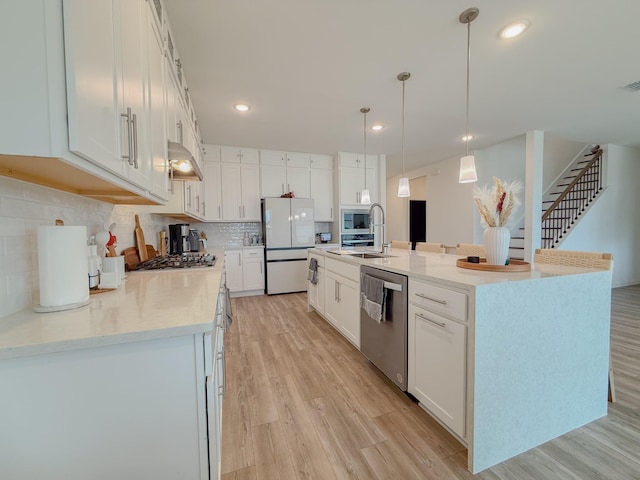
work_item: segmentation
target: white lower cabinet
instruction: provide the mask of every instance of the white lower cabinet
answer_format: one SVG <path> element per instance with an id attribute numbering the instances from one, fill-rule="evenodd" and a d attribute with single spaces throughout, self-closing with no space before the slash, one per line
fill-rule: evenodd
<path id="1" fill-rule="evenodd" d="M 465 438 L 466 378 L 466 365 L 467 325 L 414 304 L 428 295 L 436 305 L 442 306 L 440 298 L 437 294 L 439 287 L 434 287 L 435 295 L 427 289 L 427 294 L 423 293 L 425 284 L 410 280 L 408 319 L 408 392 L 415 396 L 424 407 L 460 438 Z M 466 296 L 457 292 L 451 292 L 464 298 L 459 301 L 466 301 Z"/>
<path id="2" fill-rule="evenodd" d="M 359 299 L 359 267 L 330 259 L 326 259 L 325 266 L 325 310 L 324 317 L 331 323 L 350 341 L 360 349 L 360 322 Z"/>
<path id="3" fill-rule="evenodd" d="M 224 343 L 224 330 L 223 325 L 225 321 L 224 317 L 225 313 L 224 308 L 219 308 L 216 317 L 216 324 L 213 334 L 205 336 L 205 358 L 207 358 L 208 342 L 210 346 L 209 366 L 211 364 L 211 370 L 206 372 L 207 376 L 206 387 L 208 432 L 209 442 L 209 476 L 211 480 L 221 478 L 222 414 L 223 399 L 226 392 L 225 358 Z"/>
<path id="4" fill-rule="evenodd" d="M 73 479 L 143 478 L 160 480 L 187 479 L 193 480 L 218 479 L 217 467 L 209 468 L 209 452 L 219 452 L 219 433 L 212 431 L 207 417 L 220 414 L 223 396 L 217 396 L 215 407 L 206 397 L 207 384 L 222 381 L 224 367 L 218 362 L 218 378 L 213 378 L 206 349 L 206 339 L 210 332 L 109 345 L 1 360 L 0 365 L 0 382 L 4 388 L 0 399 L 0 417 L 3 433 L 0 437 L 0 479 L 32 478 Z M 224 389 L 214 388 L 222 394 Z"/>
<path id="5" fill-rule="evenodd" d="M 262 248 L 248 249 L 243 250 L 243 290 L 264 290 L 265 281 L 264 268 L 264 252 Z"/>
<path id="6" fill-rule="evenodd" d="M 225 250 L 224 255 L 225 259 L 226 281 L 227 288 L 232 292 L 240 291 L 243 290 L 243 281 L 242 258 L 242 250 Z"/>
<path id="7" fill-rule="evenodd" d="M 226 285 L 233 294 L 252 294 L 261 293 L 264 289 L 264 249 L 261 247 L 232 250 L 225 250 Z"/>

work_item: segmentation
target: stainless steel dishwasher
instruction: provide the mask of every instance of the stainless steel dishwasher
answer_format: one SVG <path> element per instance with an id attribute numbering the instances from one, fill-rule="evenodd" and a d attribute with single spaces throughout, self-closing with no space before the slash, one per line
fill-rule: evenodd
<path id="1" fill-rule="evenodd" d="M 389 272 L 368 266 L 361 266 L 361 273 L 383 280 L 386 292 L 384 314 L 380 322 L 371 318 L 363 308 L 360 309 L 361 334 L 361 351 L 373 364 L 403 391 L 407 391 L 407 312 L 408 308 L 407 277 L 403 275 Z"/>

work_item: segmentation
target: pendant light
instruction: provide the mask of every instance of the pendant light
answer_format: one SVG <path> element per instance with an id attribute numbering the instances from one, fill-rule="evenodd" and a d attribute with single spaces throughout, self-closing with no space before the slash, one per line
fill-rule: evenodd
<path id="1" fill-rule="evenodd" d="M 364 186 L 365 187 L 361 192 L 361 197 L 360 195 L 361 204 L 365 205 L 369 205 L 371 202 L 370 195 L 369 191 L 367 187 L 367 178 L 366 171 L 367 173 L 366 162 L 367 151 L 366 146 L 366 116 L 369 111 L 370 113 L 370 108 L 364 107 L 359 110 L 364 115 L 363 127 L 364 149 L 364 167 L 365 165 L 364 174 L 365 172 L 364 181 L 365 179 Z"/>
<path id="2" fill-rule="evenodd" d="M 409 72 L 403 72 L 397 75 L 397 79 L 402 81 L 402 176 L 399 180 L 398 190 L 397 197 L 410 197 L 410 192 L 409 179 L 405 177 L 404 150 L 405 117 L 405 83 L 411 76 Z"/>
<path id="3" fill-rule="evenodd" d="M 462 12 L 459 17 L 460 23 L 467 24 L 467 31 L 468 35 L 467 44 L 467 66 L 466 89 L 466 123 L 465 134 L 466 154 L 460 160 L 459 183 L 471 183 L 477 181 L 477 173 L 476 173 L 474 156 L 469 154 L 468 144 L 470 139 L 468 126 L 469 122 L 469 94 L 470 72 L 470 26 L 472 21 L 476 19 L 479 13 L 479 8 L 472 7 Z"/>

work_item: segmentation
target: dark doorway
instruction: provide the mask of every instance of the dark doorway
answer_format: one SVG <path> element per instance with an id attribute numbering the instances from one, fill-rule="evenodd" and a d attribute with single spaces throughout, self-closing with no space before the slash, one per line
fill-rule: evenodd
<path id="1" fill-rule="evenodd" d="M 410 231 L 409 234 L 412 245 L 411 249 L 415 249 L 416 242 L 426 242 L 426 200 L 409 200 L 409 209 L 410 223 L 409 227 Z"/>

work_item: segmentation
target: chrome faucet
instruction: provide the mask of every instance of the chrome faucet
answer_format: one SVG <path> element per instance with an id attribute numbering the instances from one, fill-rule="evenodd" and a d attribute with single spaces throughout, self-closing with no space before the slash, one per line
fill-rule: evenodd
<path id="1" fill-rule="evenodd" d="M 376 203 L 371 204 L 369 211 L 369 232 L 374 234 L 374 246 L 375 244 L 375 236 L 374 227 L 378 226 L 381 227 L 382 232 L 381 249 L 381 253 L 386 254 L 386 248 L 389 246 L 384 243 L 385 214 L 384 210 L 381 204 L 376 202 Z M 381 219 L 382 223 L 380 224 L 374 224 L 374 218 L 373 211 L 376 206 L 380 208 L 381 213 L 382 217 Z"/>

